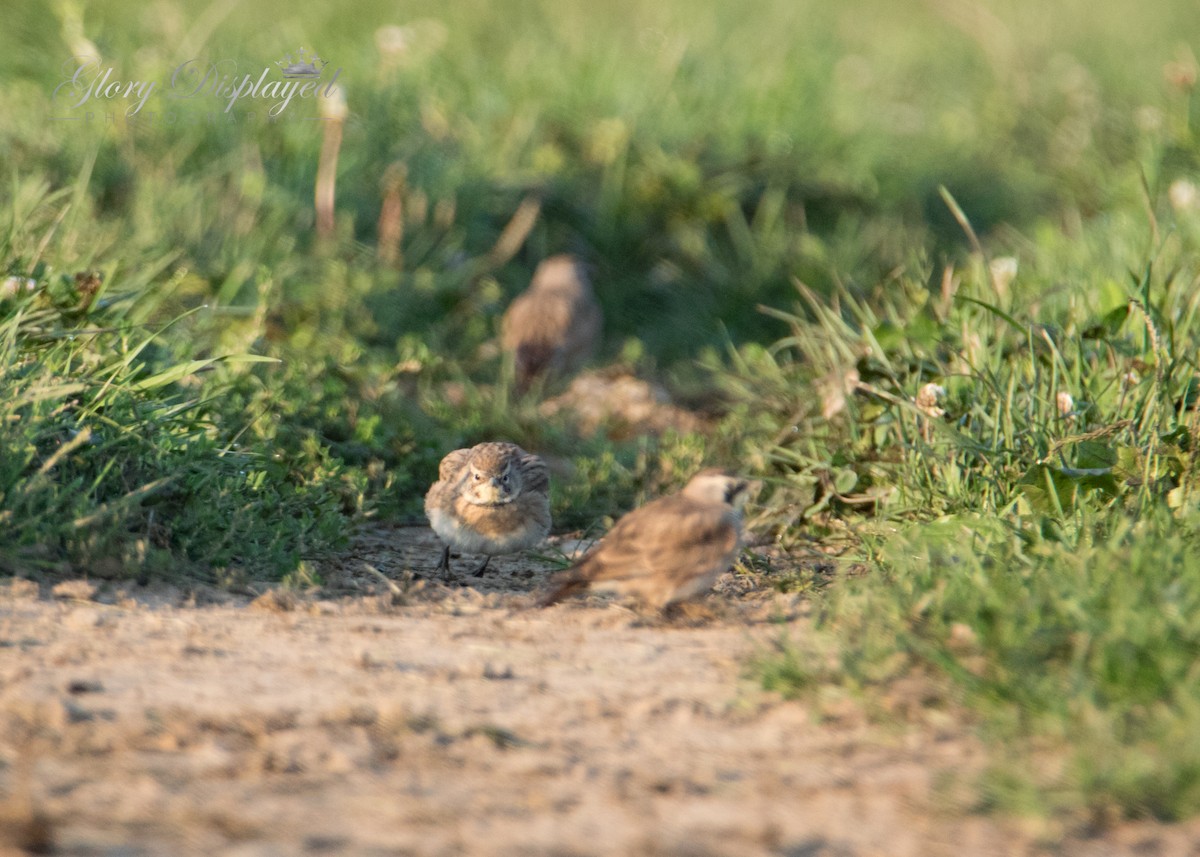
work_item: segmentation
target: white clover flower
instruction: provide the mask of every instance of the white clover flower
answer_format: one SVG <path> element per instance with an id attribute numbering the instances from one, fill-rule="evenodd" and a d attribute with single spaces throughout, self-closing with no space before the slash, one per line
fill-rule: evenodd
<path id="1" fill-rule="evenodd" d="M 1019 266 L 1018 259 L 1012 255 L 994 258 L 990 264 L 990 273 L 993 285 L 999 295 L 1008 295 L 1009 287 L 1017 275 Z"/>
<path id="2" fill-rule="evenodd" d="M 921 387 L 916 397 L 915 402 L 917 408 L 930 417 L 942 417 L 945 413 L 944 409 L 938 407 L 938 401 L 946 392 L 943 386 L 930 382 Z"/>
<path id="3" fill-rule="evenodd" d="M 856 369 L 852 368 L 843 372 L 834 371 L 820 380 L 818 387 L 822 403 L 822 417 L 827 420 L 841 412 L 845 409 L 848 397 L 855 391 L 861 379 Z"/>
<path id="4" fill-rule="evenodd" d="M 36 281 L 32 279 L 28 278 L 13 276 L 9 276 L 0 281 L 0 298 L 9 298 L 32 292 L 36 287 Z"/>
<path id="5" fill-rule="evenodd" d="M 1194 183 L 1187 179 L 1180 178 L 1172 182 L 1168 189 L 1168 198 L 1173 209 L 1177 212 L 1191 211 L 1196 209 L 1200 193 Z"/>
<path id="6" fill-rule="evenodd" d="M 348 114 L 348 107 L 342 87 L 337 87 L 327 96 L 318 100 L 319 113 L 323 119 L 339 122 L 344 121 Z"/>
<path id="7" fill-rule="evenodd" d="M 381 56 L 389 59 L 402 56 L 409 48 L 411 44 L 411 33 L 407 28 L 394 24 L 379 27 L 374 34 L 376 45 Z"/>

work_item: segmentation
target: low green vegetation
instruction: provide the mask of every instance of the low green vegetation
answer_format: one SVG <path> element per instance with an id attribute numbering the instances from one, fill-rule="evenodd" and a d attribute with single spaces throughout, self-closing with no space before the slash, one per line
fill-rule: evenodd
<path id="1" fill-rule="evenodd" d="M 833 683 L 877 700 L 899 679 L 920 674 L 1000 750 L 978 789 L 980 808 L 1175 819 L 1200 812 L 1200 572 L 1193 560 L 1200 508 L 1196 458 L 1200 434 L 1200 153 L 1194 48 L 1200 12 L 1181 0 L 1157 0 L 1131 21 L 1126 3 L 892 3 L 870 0 L 847 9 L 809 1 L 552 3 L 514 0 L 479 6 L 359 1 L 351 15 L 324 4 L 155 3 L 153 15 L 125 3 L 60 1 L 8 9 L 0 50 L 0 565 L 2 573 L 311 581 L 362 521 L 412 519 L 445 451 L 485 439 L 510 438 L 554 460 L 556 522 L 587 528 L 681 482 L 703 463 L 733 465 L 765 481 L 752 522 L 796 557 L 766 579 L 815 601 L 818 640 L 787 640 L 753 667 L 765 685 L 802 699 Z M 704 432 L 578 431 L 569 417 L 511 397 L 494 343 L 499 314 L 542 257 L 566 250 L 590 260 L 607 319 L 603 362 L 657 381 L 706 418 Z M 186 59 L 233 60 L 256 71 L 304 45 L 338 66 L 349 110 L 338 147 L 334 220 L 319 237 L 313 203 L 322 150 L 334 144 L 311 99 L 279 122 L 190 103 L 135 120 L 106 102 L 90 121 L 62 121 L 52 95 L 70 55 L 95 48 L 118 80 L 163 80 Z"/>
<path id="2" fill-rule="evenodd" d="M 1187 217 L 1157 238 L 1143 220 L 1141 240 L 1122 247 L 1139 225 L 1117 218 L 1091 225 L 1070 244 L 1046 237 L 1021 262 L 1022 273 L 1005 287 L 978 262 L 945 279 L 954 293 L 926 289 L 927 279 L 897 278 L 890 297 L 864 303 L 842 293 L 842 313 L 814 297 L 808 319 L 794 318 L 795 337 L 757 358 L 753 378 L 774 378 L 772 408 L 796 428 L 779 433 L 762 458 L 774 486 L 765 515 L 781 526 L 780 538 L 805 538 L 834 522 L 851 525 L 859 547 L 843 555 L 849 572 L 819 598 L 819 626 L 836 640 L 834 664 L 803 641 L 789 640 L 755 667 L 768 687 L 801 696 L 829 682 L 885 696 L 893 680 L 919 674 L 949 703 L 975 713 L 986 736 L 1004 750 L 982 784 L 979 803 L 1021 812 L 1089 808 L 1100 820 L 1122 815 L 1182 818 L 1200 810 L 1200 747 L 1194 740 L 1200 646 L 1200 580 L 1195 559 L 1200 531 L 1196 396 L 1200 268 Z M 1083 289 L 1099 269 L 1125 274 Z M 1148 263 L 1137 256 L 1138 244 L 1154 255 Z"/>

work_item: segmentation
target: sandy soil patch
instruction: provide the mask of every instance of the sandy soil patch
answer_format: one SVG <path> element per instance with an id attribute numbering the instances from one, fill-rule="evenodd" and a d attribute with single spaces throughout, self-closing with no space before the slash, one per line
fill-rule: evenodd
<path id="1" fill-rule="evenodd" d="M 978 769 L 982 750 L 960 724 L 928 718 L 889 728 L 870 723 L 853 701 L 787 702 L 765 693 L 745 674 L 746 662 L 782 632 L 802 637 L 810 627 L 802 599 L 776 594 L 748 575 L 725 575 L 715 596 L 691 614 L 667 623 L 596 598 L 535 611 L 527 605 L 549 566 L 531 558 L 499 559 L 485 577 L 448 585 L 419 578 L 437 562 L 437 544 L 427 529 L 376 529 L 363 537 L 320 594 L 270 592 L 255 600 L 215 590 L 68 583 L 56 589 L 20 581 L 0 583 L 0 852 L 78 855 L 232 854 L 237 855 L 784 855 L 790 857 L 872 855 L 1189 854 L 1200 828 L 1129 825 L 1098 839 L 1052 836 L 1045 827 L 969 815 L 938 785 Z M 386 589 L 364 562 L 397 581 L 398 595 Z M 455 565 L 464 574 L 478 559 L 464 556 Z"/>

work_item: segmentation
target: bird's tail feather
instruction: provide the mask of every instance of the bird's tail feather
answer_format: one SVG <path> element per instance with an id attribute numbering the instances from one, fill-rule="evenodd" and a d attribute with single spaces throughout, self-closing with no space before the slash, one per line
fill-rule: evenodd
<path id="1" fill-rule="evenodd" d="M 520 389 L 525 390 L 530 386 L 534 378 L 547 370 L 551 363 L 554 355 L 553 347 L 543 342 L 523 342 L 516 348 L 515 363 L 515 371 L 517 384 Z"/>
<path id="2" fill-rule="evenodd" d="M 550 590 L 538 599 L 537 607 L 546 607 L 556 603 L 587 588 L 588 582 L 586 578 L 579 573 L 580 566 L 577 565 L 564 571 L 552 578 Z"/>

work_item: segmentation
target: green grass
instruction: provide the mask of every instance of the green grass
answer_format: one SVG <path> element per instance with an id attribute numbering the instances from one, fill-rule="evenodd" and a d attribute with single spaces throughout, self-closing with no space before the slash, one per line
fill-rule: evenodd
<path id="1" fill-rule="evenodd" d="M 556 459 L 555 521 L 586 528 L 680 482 L 703 463 L 736 465 L 767 483 L 752 523 L 788 548 L 833 545 L 852 574 L 829 581 L 801 561 L 778 572 L 777 586 L 813 598 L 819 618 L 819 659 L 793 641 L 754 667 L 767 687 L 801 697 L 833 682 L 873 696 L 915 670 L 944 685 L 1000 751 L 979 787 L 981 808 L 1179 818 L 1200 812 L 1195 539 L 1198 516 L 1200 209 L 1185 197 L 1200 168 L 1192 46 L 1200 11 L 1181 0 L 1158 0 L 1131 18 L 1122 2 L 859 3 L 844 9 L 814 2 L 556 3 L 516 0 L 478 6 L 360 1 L 349 15 L 319 3 L 134 6 L 61 0 L 10 9 L 0 47 L 0 277 L 16 277 L 0 304 L 0 571 L 140 577 L 306 579 L 362 519 L 404 520 L 416 514 L 441 454 L 461 445 L 504 436 Z M 716 417 L 709 433 L 634 438 L 578 437 L 569 421 L 510 398 L 492 342 L 501 310 L 545 254 L 575 251 L 593 263 L 607 321 L 604 358 L 658 380 Z M 350 112 L 339 154 L 333 235 L 318 239 L 312 200 L 324 133 L 310 100 L 288 108 L 296 121 L 208 121 L 198 104 L 175 105 L 180 122 L 128 121 L 114 108 L 87 123 L 58 122 L 49 95 L 86 38 L 123 79 L 158 79 L 189 58 L 234 59 L 256 70 L 303 45 L 339 65 Z M 376 252 L 388 180 L 401 203 L 403 235 L 393 260 Z M 517 207 L 538 202 L 540 214 L 511 259 L 495 250 Z M 405 25 L 402 53 L 380 52 L 377 29 Z"/>
<path id="2" fill-rule="evenodd" d="M 947 682 L 1003 752 L 981 785 L 980 804 L 1018 811 L 1089 809 L 1102 819 L 1117 814 L 1182 819 L 1198 812 L 1195 678 L 1200 639 L 1194 603 L 1200 592 L 1200 570 L 1195 563 L 1200 485 L 1196 466 L 1200 259 L 1195 250 L 1196 211 L 1178 212 L 1152 199 L 1153 212 L 1096 218 L 1069 241 L 1045 228 L 1024 251 L 1017 279 L 1001 289 L 978 259 L 957 270 L 954 294 L 928 288 L 942 278 L 904 273 L 866 300 L 844 291 L 826 300 L 813 296 L 790 318 L 795 334 L 768 351 L 745 349 L 745 364 L 728 382 L 760 416 L 764 402 L 795 430 L 778 432 L 759 458 L 774 487 L 763 516 L 786 543 L 838 520 L 857 521 L 861 573 L 830 587 L 820 602 L 820 627 L 838 640 L 838 665 L 831 670 L 791 642 L 758 666 L 765 686 L 800 695 L 828 680 L 872 692 L 915 670 Z M 820 413 L 836 378 L 856 385 L 829 420 Z M 920 389 L 933 382 L 945 388 L 935 416 L 917 405 Z"/>

